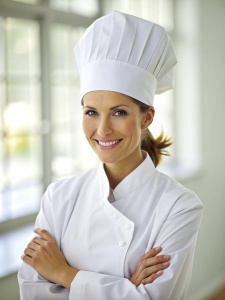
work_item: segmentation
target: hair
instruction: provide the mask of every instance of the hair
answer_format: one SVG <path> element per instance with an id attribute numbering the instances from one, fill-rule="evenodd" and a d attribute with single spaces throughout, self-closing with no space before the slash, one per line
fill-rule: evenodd
<path id="1" fill-rule="evenodd" d="M 157 138 L 154 138 L 149 129 L 148 128 L 144 130 L 143 130 L 141 138 L 141 149 L 146 151 L 150 156 L 156 168 L 161 163 L 163 156 L 168 156 L 170 155 L 167 149 L 168 147 L 172 145 L 172 137 L 167 137 L 164 132 L 163 129 Z M 142 113 L 146 113 L 148 110 L 150 106 L 147 105 L 131 97 L 131 100 L 139 106 L 140 110 Z"/>

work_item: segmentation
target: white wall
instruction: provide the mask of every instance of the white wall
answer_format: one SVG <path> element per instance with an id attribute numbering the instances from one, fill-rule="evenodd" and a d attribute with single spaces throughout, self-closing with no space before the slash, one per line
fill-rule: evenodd
<path id="1" fill-rule="evenodd" d="M 192 35 L 198 35 L 198 39 L 197 43 L 199 59 L 199 74 L 198 81 L 199 87 L 198 92 L 200 99 L 200 109 L 201 115 L 200 122 L 200 126 L 202 133 L 202 169 L 199 177 L 184 183 L 184 185 L 196 192 L 203 202 L 205 206 L 204 215 L 199 234 L 192 279 L 188 295 L 188 300 L 201 300 L 225 284 L 225 174 L 225 0 L 219 0 L 215 1 L 209 0 L 176 0 L 176 5 L 177 9 L 175 21 L 175 30 L 178 34 L 182 34 L 182 29 L 195 23 L 195 29 Z M 181 90 L 178 98 L 183 96 Z"/>

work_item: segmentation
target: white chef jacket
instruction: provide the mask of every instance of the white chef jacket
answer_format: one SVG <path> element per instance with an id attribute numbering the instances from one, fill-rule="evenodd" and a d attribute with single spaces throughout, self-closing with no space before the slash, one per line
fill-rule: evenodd
<path id="1" fill-rule="evenodd" d="M 52 183 L 48 188 L 42 199 L 41 208 L 36 221 L 36 228 L 46 229 L 56 240 L 70 266 L 80 270 L 72 282 L 70 291 L 61 286 L 51 283 L 41 276 L 31 267 L 23 262 L 18 274 L 18 279 L 20 287 L 21 300 L 45 299 L 94 300 L 161 300 L 165 299 L 176 300 L 184 299 L 190 279 L 197 235 L 202 215 L 203 207 L 202 203 L 196 195 L 173 179 L 157 170 L 148 154 L 143 162 L 117 185 L 113 191 L 114 201 L 109 201 L 110 195 L 110 186 L 105 172 L 103 163 L 98 167 L 84 173 Z M 163 275 L 150 284 L 135 286 L 130 280 L 142 255 L 157 246 L 161 246 L 163 250 L 160 254 L 171 254 L 170 267 L 164 270 Z"/>

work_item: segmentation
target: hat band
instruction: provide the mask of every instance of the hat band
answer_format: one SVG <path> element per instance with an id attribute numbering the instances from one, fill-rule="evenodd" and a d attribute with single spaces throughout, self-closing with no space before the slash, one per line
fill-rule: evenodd
<path id="1" fill-rule="evenodd" d="M 154 97 L 157 85 L 157 81 L 154 75 L 146 70 L 134 65 L 127 63 L 119 61 L 102 59 L 103 60 L 95 60 L 88 63 L 86 65 L 83 69 L 80 75 L 81 93 L 81 100 L 85 94 L 89 92 L 98 90 L 113 91 L 121 93 L 127 95 L 136 99 L 150 106 L 153 106 Z"/>

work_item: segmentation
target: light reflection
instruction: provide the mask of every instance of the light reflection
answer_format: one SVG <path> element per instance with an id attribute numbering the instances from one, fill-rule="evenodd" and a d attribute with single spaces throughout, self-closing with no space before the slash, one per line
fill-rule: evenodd
<path id="1" fill-rule="evenodd" d="M 7 132 L 11 134 L 15 134 L 16 133 L 25 131 L 28 127 L 29 126 L 29 122 L 30 108 L 28 104 L 24 102 L 21 102 L 17 103 L 11 103 L 7 105 L 3 114 L 4 126 Z"/>

